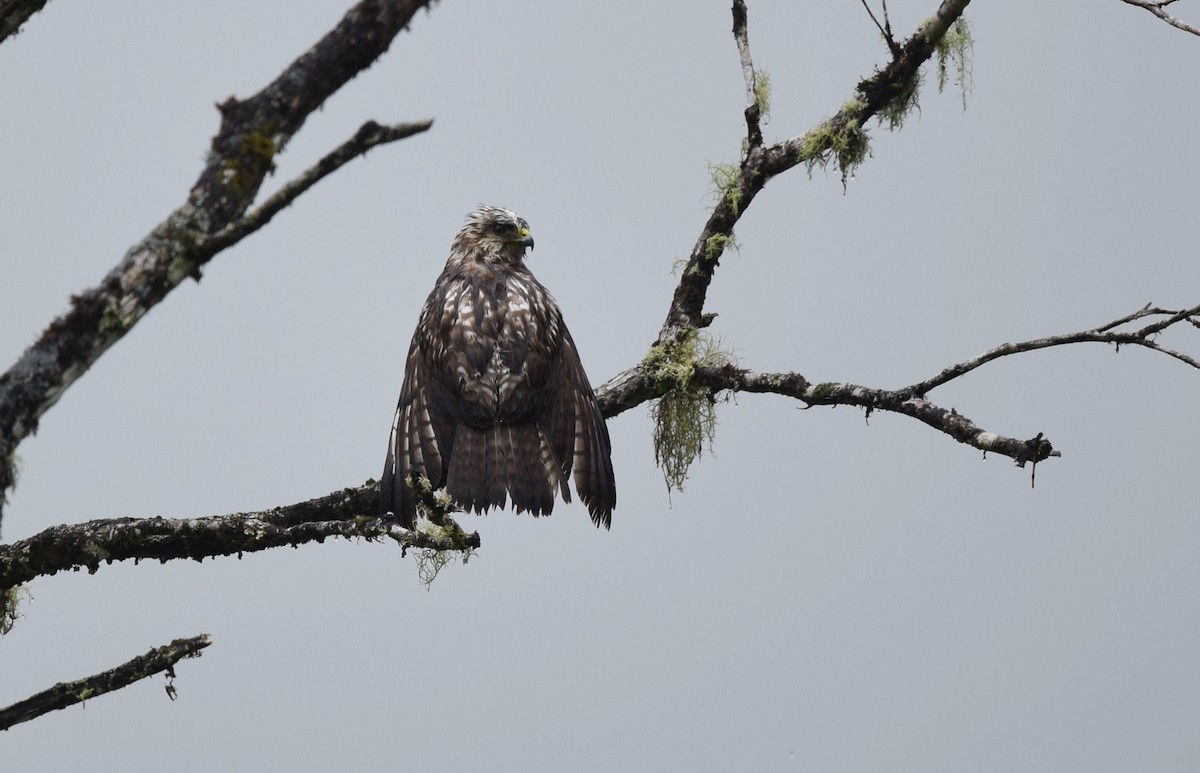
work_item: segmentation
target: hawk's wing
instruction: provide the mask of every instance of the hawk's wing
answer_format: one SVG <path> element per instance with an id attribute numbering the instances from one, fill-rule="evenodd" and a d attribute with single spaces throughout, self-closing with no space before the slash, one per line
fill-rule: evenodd
<path id="1" fill-rule="evenodd" d="M 453 447 L 455 423 L 447 407 L 453 404 L 454 396 L 447 393 L 446 379 L 431 356 L 432 352 L 445 351 L 446 321 L 444 313 L 449 286 L 440 279 L 424 306 L 408 352 L 402 389 L 391 431 L 381 484 L 381 513 L 393 512 L 404 527 L 412 528 L 416 511 L 414 494 L 407 481 L 410 473 L 426 476 L 436 489 L 445 478 Z"/>
<path id="2" fill-rule="evenodd" d="M 561 368 L 556 391 L 548 408 L 546 425 L 553 449 L 560 462 L 564 479 L 574 473 L 575 488 L 583 502 L 587 505 L 592 521 L 598 526 L 610 527 L 612 511 L 616 502 L 616 491 L 608 430 L 598 402 L 590 385 L 574 343 L 566 326 L 562 325 L 563 336 L 558 356 Z"/>

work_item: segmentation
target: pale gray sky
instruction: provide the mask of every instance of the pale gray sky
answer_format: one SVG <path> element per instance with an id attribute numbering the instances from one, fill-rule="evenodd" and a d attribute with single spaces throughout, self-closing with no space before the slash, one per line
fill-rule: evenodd
<path id="1" fill-rule="evenodd" d="M 36 580 L 19 626 L 0 641 L 0 704 L 109 667 L 176 637 L 209 632 L 215 645 L 177 668 L 175 703 L 157 678 L 17 727 L 0 737 L 6 771 L 127 770 L 1195 771 L 1200 765 L 1200 522 L 1196 492 L 1196 372 L 1152 353 L 1087 346 L 1003 360 L 931 395 L 993 431 L 1024 438 L 1043 430 L 1065 456 L 1039 467 L 1037 489 L 1008 460 L 981 455 L 910 419 L 846 409 L 803 411 L 784 398 L 744 395 L 719 407 L 718 443 L 671 499 L 654 464 L 645 407 L 610 421 L 620 496 L 611 533 L 597 532 L 577 504 L 540 521 L 504 513 L 466 522 L 484 536 L 482 553 L 424 590 L 394 544 L 335 543 L 206 562 L 116 566 Z M 689 251 L 709 207 L 707 163 L 737 160 L 744 94 L 726 1 L 495 4 L 447 0 L 417 19 L 388 55 L 316 113 L 282 157 L 273 187 L 305 168 L 367 120 L 437 119 L 432 131 L 354 161 L 168 298 L 69 391 L 20 450 L 22 475 L 3 522 L 7 541 L 57 523 L 123 515 L 201 516 L 292 503 L 379 475 L 411 329 L 463 216 L 479 202 L 507 205 L 529 220 L 538 241 L 531 268 L 559 299 L 594 384 L 639 360 L 660 327 L 674 282 L 670 266 Z M 975 87 L 967 107 L 927 83 L 920 112 L 897 134 L 874 128 L 874 153 L 844 194 L 837 175 L 796 171 L 771 183 L 746 215 L 709 295 L 716 331 L 747 367 L 885 387 L 903 386 L 1002 342 L 1092 327 L 1150 302 L 1179 307 L 1200 302 L 1195 242 L 1198 40 L 1114 0 L 972 4 Z M 335 23 L 350 2 L 55 2 L 0 48 L 0 360 L 11 363 L 80 288 L 96 284 L 125 251 L 186 196 L 219 120 L 213 103 L 256 91 Z M 887 54 L 858 1 L 749 0 L 751 46 L 775 85 L 768 140 L 799 134 L 836 109 Z M 906 36 L 936 4 L 891 2 L 896 31 Z"/>

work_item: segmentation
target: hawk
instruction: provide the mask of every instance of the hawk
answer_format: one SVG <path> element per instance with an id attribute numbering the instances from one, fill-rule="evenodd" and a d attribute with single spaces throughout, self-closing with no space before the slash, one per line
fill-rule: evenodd
<path id="1" fill-rule="evenodd" d="M 492 507 L 502 508 L 510 498 L 515 511 L 550 515 L 557 493 L 570 503 L 569 477 L 597 526 L 610 527 L 616 494 L 607 427 L 557 303 L 524 263 L 525 250 L 535 245 L 526 221 L 507 209 L 481 205 L 452 240 L 450 257 L 425 303 L 411 343 L 381 482 L 381 513 L 394 513 L 401 525 L 412 528 L 416 512 L 414 493 L 408 482 L 410 473 L 427 476 L 434 489 L 445 487 L 453 501 L 465 509 L 485 514 Z"/>

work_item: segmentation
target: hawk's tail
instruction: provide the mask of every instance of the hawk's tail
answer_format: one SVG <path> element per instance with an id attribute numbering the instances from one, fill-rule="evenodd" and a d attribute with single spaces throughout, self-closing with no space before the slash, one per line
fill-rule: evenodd
<path id="1" fill-rule="evenodd" d="M 510 497 L 516 512 L 526 511 L 535 516 L 552 513 L 556 493 L 561 493 L 565 502 L 571 499 L 565 476 L 547 438 L 535 423 L 501 424 L 481 429 L 463 425 L 456 428 L 451 459 L 445 485 L 453 500 L 466 509 L 484 513 L 491 507 L 503 508 Z"/>

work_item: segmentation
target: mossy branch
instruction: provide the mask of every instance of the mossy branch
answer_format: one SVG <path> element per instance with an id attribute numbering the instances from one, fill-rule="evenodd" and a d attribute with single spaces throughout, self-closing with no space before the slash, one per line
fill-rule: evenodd
<path id="1" fill-rule="evenodd" d="M 749 50 L 746 6 L 742 0 L 733 0 L 734 35 L 742 61 L 743 75 L 747 85 L 748 134 L 742 159 L 738 165 L 711 164 L 718 198 L 690 253 L 658 338 L 660 342 L 685 335 L 688 329 L 702 327 L 707 290 L 719 264 L 711 248 L 713 236 L 732 237 L 735 226 L 770 179 L 801 164 L 808 169 L 833 163 L 845 180 L 870 155 L 870 141 L 864 125 L 891 106 L 894 121 L 897 97 L 911 110 L 911 95 L 921 67 L 934 55 L 943 36 L 960 18 L 970 0 L 944 0 L 935 14 L 894 50 L 891 61 L 856 86 L 853 96 L 835 114 L 807 132 L 768 146 L 760 143 L 761 131 L 755 134 L 754 114 L 760 116 L 768 81 L 758 81 Z"/>
<path id="2" fill-rule="evenodd" d="M 0 547 L 0 589 L 13 587 L 39 576 L 53 575 L 60 571 L 86 569 L 93 574 L 101 565 L 121 561 L 190 559 L 198 561 L 217 556 L 235 555 L 288 545 L 294 546 L 335 537 L 375 540 L 389 538 L 404 548 L 422 548 L 444 551 L 465 551 L 480 547 L 480 535 L 449 528 L 437 535 L 403 528 L 390 519 L 377 517 L 379 487 L 373 480 L 359 487 L 346 489 L 326 496 L 271 510 L 194 518 L 113 518 L 52 527 L 24 540 Z"/>
<path id="3" fill-rule="evenodd" d="M 95 675 L 65 683 L 58 683 L 49 689 L 0 710 L 0 730 L 6 730 L 13 726 L 53 711 L 65 708 L 122 688 L 158 673 L 165 673 L 167 677 L 166 693 L 171 700 L 175 699 L 174 667 L 180 660 L 199 656 L 202 650 L 212 643 L 209 635 L 204 634 L 190 638 L 177 639 L 166 645 L 161 646 L 116 667 Z"/>

